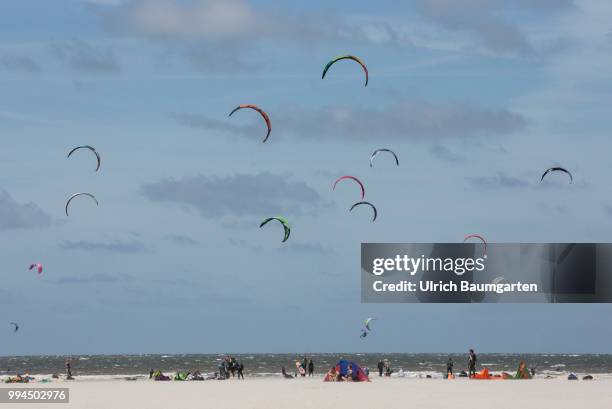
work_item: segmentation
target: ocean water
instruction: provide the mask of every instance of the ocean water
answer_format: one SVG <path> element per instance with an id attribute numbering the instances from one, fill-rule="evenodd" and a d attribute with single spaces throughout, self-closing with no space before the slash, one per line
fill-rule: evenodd
<path id="1" fill-rule="evenodd" d="M 65 374 L 65 360 L 70 358 L 74 377 L 109 379 L 131 376 L 148 377 L 149 369 L 159 369 L 168 374 L 181 370 L 191 371 L 198 369 L 203 373 L 214 373 L 225 355 L 213 354 L 169 354 L 167 355 L 98 355 L 62 356 L 26 356 L 0 357 L 0 375 L 28 374 L 47 377 L 54 373 Z M 280 376 L 280 367 L 285 366 L 290 374 L 295 372 L 295 362 L 306 356 L 314 361 L 316 376 L 321 376 L 340 359 L 349 359 L 376 372 L 377 362 L 381 359 L 387 359 L 394 372 L 392 376 L 398 376 L 401 368 L 403 376 L 410 378 L 426 377 L 428 374 L 435 378 L 441 378 L 446 368 L 446 361 L 451 355 L 455 363 L 455 373 L 466 370 L 467 354 L 409 354 L 405 353 L 331 354 L 312 353 L 308 354 L 230 354 L 245 365 L 245 377 L 269 377 Z M 478 368 L 488 367 L 490 371 L 514 373 L 520 361 L 524 360 L 529 368 L 535 368 L 536 377 L 563 377 L 570 373 L 598 375 L 600 377 L 612 378 L 612 355 L 584 354 L 484 354 L 478 354 Z"/>

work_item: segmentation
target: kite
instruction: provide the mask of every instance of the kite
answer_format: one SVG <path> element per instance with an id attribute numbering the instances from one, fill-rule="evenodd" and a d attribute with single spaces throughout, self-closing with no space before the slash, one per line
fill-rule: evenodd
<path id="1" fill-rule="evenodd" d="M 17 332 L 19 330 L 19 326 L 18 324 L 14 322 L 9 322 L 11 323 L 9 324 L 14 326 L 13 331 L 13 332 Z"/>
<path id="2" fill-rule="evenodd" d="M 373 217 L 372 222 L 374 222 L 376 220 L 377 216 L 377 210 L 375 206 L 371 203 L 366 201 L 363 201 L 353 204 L 349 211 L 351 211 L 356 207 L 362 205 L 368 205 L 372 208 L 373 212 Z"/>
<path id="3" fill-rule="evenodd" d="M 43 265 L 40 263 L 34 263 L 29 266 L 29 270 L 32 271 L 30 270 L 36 269 L 36 270 L 40 275 L 43 271 Z"/>
<path id="4" fill-rule="evenodd" d="M 73 152 L 74 152 L 79 149 L 88 149 L 92 151 L 95 155 L 97 159 L 97 166 L 95 170 L 96 171 L 98 171 L 100 167 L 101 163 L 101 159 L 99 154 L 94 147 L 88 145 L 84 145 L 82 146 L 78 146 L 74 148 L 68 153 L 67 158 L 69 158 Z"/>
<path id="5" fill-rule="evenodd" d="M 396 154 L 391 150 L 386 148 L 381 148 L 383 149 L 378 149 L 373 152 L 370 158 L 370 167 L 373 167 L 373 161 L 374 157 L 379 153 L 377 152 L 388 152 L 392 154 L 395 160 L 397 166 L 399 166 L 399 160 Z"/>
<path id="6" fill-rule="evenodd" d="M 364 186 L 360 180 L 353 176 L 342 176 L 335 181 L 332 188 L 334 191 L 337 184 L 337 183 L 345 179 L 350 179 L 358 183 L 361 189 L 361 199 L 363 200 L 365 196 L 365 190 Z"/>
<path id="7" fill-rule="evenodd" d="M 269 222 L 273 220 L 275 220 L 279 221 L 282 225 L 284 229 L 284 238 L 281 242 L 286 242 L 290 235 L 291 230 L 289 222 L 284 218 L 282 217 L 278 216 L 276 217 L 271 217 L 266 219 L 260 224 L 260 228 L 267 224 Z"/>
<path id="8" fill-rule="evenodd" d="M 464 243 L 468 240 L 472 238 L 476 238 L 480 240 L 484 245 L 484 251 L 483 253 L 485 257 L 487 253 L 487 243 L 483 236 L 476 234 L 470 234 L 466 236 L 463 241 Z"/>
<path id="9" fill-rule="evenodd" d="M 339 56 L 335 57 L 330 61 L 327 63 L 323 71 L 322 75 L 322 79 L 324 79 L 327 72 L 332 65 L 338 61 L 345 59 L 349 59 L 354 61 L 361 65 L 365 73 L 365 87 L 366 85 L 367 87 L 369 78 L 368 74 L 368 70 L 366 66 L 362 60 L 355 56 L 349 55 L 342 55 L 344 56 Z"/>
<path id="10" fill-rule="evenodd" d="M 367 318 L 365 321 L 365 328 L 369 331 L 371 331 L 370 325 L 372 321 L 376 320 L 376 318 Z"/>
<path id="11" fill-rule="evenodd" d="M 263 140 L 264 144 L 266 142 L 270 135 L 271 131 L 272 128 L 270 119 L 267 113 L 257 106 L 256 105 L 248 104 L 242 104 L 240 105 L 230 112 L 229 116 L 231 117 L 233 113 L 241 109 L 248 108 L 252 109 L 256 111 L 262 116 L 266 123 L 267 127 L 267 132 L 266 136 Z"/>
<path id="12" fill-rule="evenodd" d="M 541 177 L 541 182 L 543 181 L 546 175 L 552 172 L 556 172 L 558 171 L 566 173 L 570 178 L 570 184 L 574 183 L 573 182 L 573 177 L 571 173 L 566 169 L 561 167 L 551 167 L 544 172 Z"/>
<path id="13" fill-rule="evenodd" d="M 97 206 L 99 204 L 97 200 L 93 194 L 85 192 L 79 192 L 81 193 L 76 193 L 71 196 L 67 201 L 65 207 L 66 216 L 68 216 L 68 208 L 70 203 L 75 197 L 83 195 L 88 196 L 94 200 Z"/>

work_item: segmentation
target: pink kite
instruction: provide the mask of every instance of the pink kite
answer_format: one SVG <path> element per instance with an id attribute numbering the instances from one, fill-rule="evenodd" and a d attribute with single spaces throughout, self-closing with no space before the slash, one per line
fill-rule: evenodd
<path id="1" fill-rule="evenodd" d="M 38 274 L 41 274 L 43 270 L 43 265 L 40 263 L 34 263 L 36 264 L 31 264 L 29 268 L 30 271 L 36 268 Z"/>
<path id="2" fill-rule="evenodd" d="M 339 178 L 334 182 L 333 187 L 332 189 L 335 190 L 336 185 L 342 180 L 346 179 L 350 179 L 354 181 L 359 184 L 361 191 L 361 199 L 363 200 L 365 196 L 365 190 L 364 186 L 360 180 L 353 176 L 350 176 L 346 175 L 348 176 L 343 176 Z"/>

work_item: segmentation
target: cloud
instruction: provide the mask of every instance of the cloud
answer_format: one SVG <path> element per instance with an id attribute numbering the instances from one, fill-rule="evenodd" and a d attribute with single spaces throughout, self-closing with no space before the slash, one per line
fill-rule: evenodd
<path id="1" fill-rule="evenodd" d="M 65 42 L 53 44 L 52 48 L 58 58 L 65 64 L 78 71 L 97 73 L 111 73 L 119 71 L 119 67 L 113 52 L 110 48 L 103 48 L 95 47 L 89 44 L 79 40 L 74 40 Z"/>
<path id="2" fill-rule="evenodd" d="M 368 141 L 374 133 L 381 138 L 389 138 L 402 139 L 457 138 L 479 136 L 494 136 L 512 133 L 525 128 L 529 122 L 522 115 L 503 109 L 491 109 L 472 107 L 460 104 L 437 104 L 419 101 L 404 101 L 382 109 L 374 109 L 339 107 L 331 107 L 313 111 L 295 108 L 274 115 L 274 127 L 278 130 L 277 135 L 291 135 L 300 139 L 311 138 L 327 139 L 333 137 L 355 141 Z M 252 138 L 258 123 L 251 126 L 238 125 L 201 115 L 189 114 L 171 114 L 181 124 L 195 128 Z"/>
<path id="3" fill-rule="evenodd" d="M 266 44 L 273 43 L 301 44 L 309 47 L 337 40 L 346 46 L 350 44 L 410 44 L 410 39 L 385 21 L 350 21 L 343 15 L 332 13 L 318 13 L 311 11 L 294 12 L 280 5 L 268 6 L 264 4 L 255 5 L 245 0 L 201 0 L 181 1 L 159 0 L 134 0 L 126 3 L 106 13 L 109 25 L 123 33 L 152 40 L 164 45 L 173 53 L 179 52 L 202 71 L 221 72 L 250 71 L 266 62 L 260 51 Z"/>
<path id="4" fill-rule="evenodd" d="M 536 54 L 535 47 L 520 29 L 518 24 L 512 22 L 511 15 L 519 13 L 527 14 L 540 13 L 540 17 L 571 9 L 574 5 L 572 0 L 549 0 L 539 1 L 521 0 L 513 2 L 508 2 L 504 0 L 417 0 L 415 4 L 418 12 L 432 22 L 448 31 L 468 33 L 486 49 L 495 52 L 525 56 L 531 56 Z"/>
<path id="5" fill-rule="evenodd" d="M 182 246 L 194 246 L 198 244 L 198 242 L 192 238 L 188 236 L 184 235 L 177 235 L 167 234 L 169 235 L 165 235 L 163 239 L 174 244 Z"/>
<path id="6" fill-rule="evenodd" d="M 492 176 L 486 176 L 467 178 L 473 186 L 486 189 L 507 188 L 525 188 L 531 185 L 529 182 L 519 178 L 507 175 L 502 172 L 497 172 L 497 174 Z"/>
<path id="7" fill-rule="evenodd" d="M 194 0 L 186 2 L 180 2 L 168 0 L 136 0 L 126 4 L 124 8 L 117 10 L 124 17 L 123 24 L 128 25 L 136 33 L 166 39 L 170 38 L 195 39 L 213 42 L 232 40 L 247 40 L 251 41 L 270 40 L 311 43 L 316 42 L 326 42 L 336 39 L 373 43 L 390 42 L 398 40 L 399 34 L 386 22 L 362 21 L 352 24 L 338 14 L 303 11 L 296 13 L 275 5 L 271 7 L 260 5 L 255 6 L 244 0 Z"/>
<path id="8" fill-rule="evenodd" d="M 445 146 L 439 144 L 435 144 L 431 146 L 430 151 L 434 156 L 441 160 L 453 163 L 464 162 L 466 158 L 453 152 Z"/>
<path id="9" fill-rule="evenodd" d="M 176 203 L 192 206 L 198 210 L 202 217 L 213 218 L 230 215 L 237 216 L 259 216 L 269 214 L 275 214 L 300 213 L 319 204 L 320 200 L 319 194 L 305 183 L 290 181 L 287 176 L 265 172 L 254 175 L 243 174 L 221 177 L 208 177 L 203 175 L 188 177 L 179 180 L 169 179 L 145 185 L 141 189 L 143 194 L 152 201 Z"/>
<path id="10" fill-rule="evenodd" d="M 4 190 L 0 188 L 0 230 L 20 228 L 27 228 L 46 227 L 51 224 L 51 217 L 37 206 L 36 204 L 31 202 L 23 204 L 17 202 Z"/>
<path id="11" fill-rule="evenodd" d="M 208 0 L 202 1 L 180 2 L 164 0 L 141 0 L 132 2 L 129 7 L 129 15 L 136 29 L 144 33 L 155 35 L 174 36 L 200 36 L 208 38 L 233 38 L 251 34 L 261 30 L 270 29 L 264 24 L 269 22 L 265 16 L 256 12 L 246 1 L 214 1 Z"/>
<path id="12" fill-rule="evenodd" d="M 40 71 L 40 67 L 38 63 L 33 59 L 31 57 L 19 55 L 5 55 L 0 57 L 0 68 L 12 71 L 18 71 L 32 73 Z"/>
<path id="13" fill-rule="evenodd" d="M 97 251 L 130 254 L 146 252 L 145 246 L 141 242 L 135 241 L 126 242 L 118 240 L 107 242 L 75 241 L 63 240 L 58 247 L 62 250 L 79 250 L 96 252 Z"/>

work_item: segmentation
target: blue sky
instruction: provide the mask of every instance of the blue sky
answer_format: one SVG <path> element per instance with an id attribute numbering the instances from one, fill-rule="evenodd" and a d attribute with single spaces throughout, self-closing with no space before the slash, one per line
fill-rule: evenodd
<path id="1" fill-rule="evenodd" d="M 608 242 L 612 225 L 612 192 L 609 161 L 612 52 L 612 5 L 597 1 L 417 0 L 410 2 L 312 1 L 302 5 L 266 1 L 166 0 L 26 1 L 0 3 L 0 244 L 3 252 L 0 304 L 7 331 L 0 331 L 1 354 L 41 354 L 260 351 L 462 351 L 472 346 L 482 351 L 551 352 L 610 352 L 609 305 L 377 305 L 360 303 L 359 249 L 361 242 L 452 242 L 476 231 L 492 242 Z M 349 182 L 331 192 L 332 181 L 345 173 L 360 177 L 366 185 L 366 198 L 378 205 L 379 219 L 372 225 L 368 211 L 346 212 L 358 194 Z M 368 88 L 357 64 L 337 63 L 322 82 L 321 70 L 330 57 L 347 52 L 362 57 L 371 72 Z M 274 128 L 267 144 L 260 143 L 266 131 L 255 113 L 242 111 L 228 119 L 227 114 L 240 103 L 257 103 L 269 112 Z M 280 226 L 258 227 L 260 220 L 279 213 L 292 220 L 292 238 L 283 245 Z M 575 182 L 571 187 L 561 178 L 538 184 L 543 169 L 560 164 L 573 171 Z M 66 197 L 77 191 L 92 191 L 101 203 L 98 208 L 86 200 L 74 202 L 69 219 L 63 214 Z M 73 145 L 94 145 L 102 155 L 102 168 L 97 174 L 93 157 L 84 151 L 65 159 Z M 400 167 L 380 156 L 374 168 L 368 167 L 372 150 L 390 147 L 400 156 Z M 364 342 L 358 338 L 360 325 L 366 316 L 378 316 L 377 331 Z M 40 278 L 26 269 L 31 262 L 43 262 L 46 270 Z M 9 321 L 21 322 L 21 331 L 10 334 Z"/>

